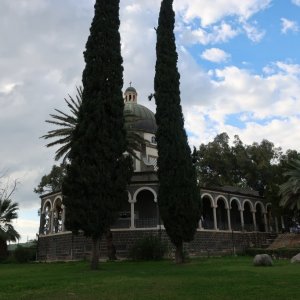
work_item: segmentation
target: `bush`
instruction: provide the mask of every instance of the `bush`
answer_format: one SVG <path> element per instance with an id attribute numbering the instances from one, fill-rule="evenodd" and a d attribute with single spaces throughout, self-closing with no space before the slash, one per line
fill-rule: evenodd
<path id="1" fill-rule="evenodd" d="M 163 258 L 167 250 L 167 248 L 165 244 L 156 236 L 149 236 L 136 241 L 136 242 L 130 250 L 129 253 L 129 258 L 135 260 L 159 260 Z"/>
<path id="2" fill-rule="evenodd" d="M 35 259 L 35 247 L 26 248 L 19 245 L 18 246 L 15 250 L 13 254 L 15 259 L 18 263 L 25 263 L 30 261 L 34 261 Z"/>

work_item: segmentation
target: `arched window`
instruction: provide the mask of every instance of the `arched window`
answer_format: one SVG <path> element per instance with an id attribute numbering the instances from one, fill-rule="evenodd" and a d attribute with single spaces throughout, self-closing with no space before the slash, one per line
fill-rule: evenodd
<path id="1" fill-rule="evenodd" d="M 45 234 L 45 235 L 50 233 L 51 227 L 51 203 L 47 201 L 44 207 L 43 214 L 42 213 L 43 220 L 42 229 L 42 233 Z"/>
<path id="2" fill-rule="evenodd" d="M 157 137 L 153 136 L 151 138 L 151 143 L 156 144 L 157 142 L 156 143 L 156 138 Z"/>

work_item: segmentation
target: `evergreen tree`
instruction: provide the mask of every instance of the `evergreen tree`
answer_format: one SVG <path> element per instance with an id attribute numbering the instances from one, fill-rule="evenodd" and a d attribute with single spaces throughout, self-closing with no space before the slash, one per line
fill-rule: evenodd
<path id="1" fill-rule="evenodd" d="M 160 212 L 166 231 L 176 248 L 176 262 L 179 263 L 183 262 L 183 242 L 187 242 L 193 239 L 198 223 L 200 216 L 200 192 L 197 186 L 195 169 L 192 162 L 191 151 L 187 142 L 187 137 L 184 127 L 184 123 L 180 99 L 179 81 L 180 77 L 177 67 L 178 56 L 176 50 L 174 31 L 175 15 L 172 6 L 174 0 L 162 0 L 157 31 L 157 37 L 156 52 L 157 56 L 155 80 L 154 84 L 155 91 L 154 95 L 157 107 L 156 116 L 156 121 L 158 126 L 157 135 L 158 157 L 158 177 L 159 181 L 158 202 Z"/>
<path id="2" fill-rule="evenodd" d="M 128 197 L 126 190 L 126 186 L 129 181 L 132 169 L 132 161 L 123 155 L 126 150 L 126 133 L 124 126 L 123 110 L 124 106 L 122 92 L 123 79 L 122 74 L 123 70 L 120 43 L 119 24 L 119 0 L 96 0 L 95 7 L 95 15 L 90 29 L 90 33 L 84 54 L 86 64 L 82 78 L 83 88 L 82 103 L 78 118 L 78 123 L 74 129 L 69 157 L 71 163 L 67 167 L 67 174 L 63 182 L 64 203 L 66 207 L 66 227 L 74 232 L 83 231 L 86 236 L 91 237 L 93 245 L 92 252 L 91 269 L 97 269 L 99 257 L 99 243 L 103 235 L 117 219 L 117 212 L 122 202 L 127 201 Z"/>

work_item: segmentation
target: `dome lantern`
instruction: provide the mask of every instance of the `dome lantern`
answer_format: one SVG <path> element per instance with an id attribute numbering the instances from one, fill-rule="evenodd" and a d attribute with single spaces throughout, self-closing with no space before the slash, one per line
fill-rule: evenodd
<path id="1" fill-rule="evenodd" d="M 131 86 L 132 83 L 130 82 L 130 86 L 125 90 L 124 97 L 124 102 L 127 103 L 132 103 L 136 104 L 137 102 L 137 92 L 135 88 Z"/>

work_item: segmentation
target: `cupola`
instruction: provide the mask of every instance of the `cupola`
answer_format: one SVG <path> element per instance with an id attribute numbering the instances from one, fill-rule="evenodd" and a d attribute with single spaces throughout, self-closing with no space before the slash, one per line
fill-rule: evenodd
<path id="1" fill-rule="evenodd" d="M 127 103 L 135 103 L 136 105 L 137 101 L 137 92 L 135 88 L 131 86 L 131 82 L 130 85 L 125 91 L 124 96 L 124 102 Z"/>

